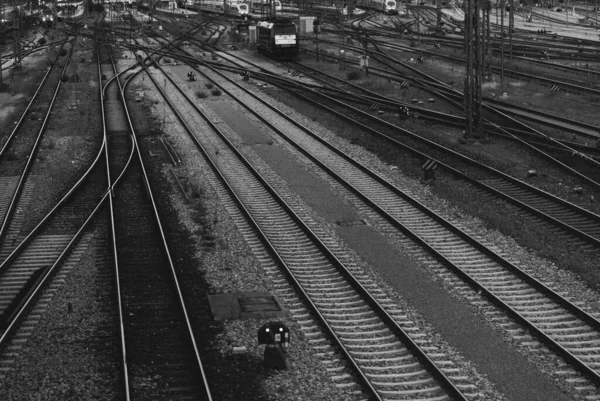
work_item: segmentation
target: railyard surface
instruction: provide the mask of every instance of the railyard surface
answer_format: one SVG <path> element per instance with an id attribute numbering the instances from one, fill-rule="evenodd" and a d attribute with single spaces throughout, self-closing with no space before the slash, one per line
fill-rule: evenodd
<path id="1" fill-rule="evenodd" d="M 368 220 L 341 190 L 316 173 L 311 166 L 259 128 L 252 119 L 241 114 L 233 102 L 213 97 L 201 103 L 244 142 L 246 150 L 262 167 L 277 175 L 314 215 L 314 219 L 330 230 L 332 236 L 351 251 L 358 262 L 374 275 L 396 301 L 412 310 L 412 316 L 420 327 L 438 339 L 436 345 L 462 362 L 465 368 L 488 389 L 487 399 L 528 400 L 576 400 L 578 396 L 551 379 L 550 373 L 559 362 L 545 354 L 543 348 L 537 353 L 515 348 L 511 340 L 489 316 L 489 309 L 476 307 L 451 290 L 430 268 L 428 260 L 419 258 L 363 222 Z M 116 364 L 104 354 L 115 345 L 109 341 L 91 346 L 85 342 L 91 332 L 99 331 L 110 314 L 102 304 L 107 300 L 94 289 L 94 282 L 103 280 L 95 249 L 91 246 L 80 264 L 53 298 L 49 314 L 42 318 L 30 347 L 0 386 L 9 399 L 115 399 Z M 229 390 L 217 390 L 218 399 L 254 399 L 339 400 L 360 398 L 348 391 L 336 388 L 297 323 L 286 316 L 283 321 L 292 329 L 292 344 L 289 355 L 291 368 L 286 371 L 267 371 L 262 366 L 262 348 L 256 344 L 256 331 L 265 320 L 235 320 L 216 323 L 206 316 L 214 336 L 207 360 L 211 377 L 234 383 Z M 167 167 L 157 165 L 155 170 L 165 178 L 161 188 L 170 203 L 169 219 L 175 225 L 180 225 L 182 239 L 181 258 L 206 276 L 208 290 L 213 292 L 274 291 L 274 286 L 264 277 L 259 264 L 244 243 L 203 175 L 202 163 L 193 155 L 186 152 L 189 146 L 177 131 L 166 126 L 163 135 L 171 140 L 186 163 L 177 172 L 201 183 L 205 191 L 202 201 L 208 211 L 203 224 L 209 225 L 214 236 L 213 246 L 206 246 L 203 239 L 192 235 L 197 229 L 188 206 L 178 190 Z M 551 262 L 539 258 L 510 239 L 484 227 L 480 221 L 460 214 L 455 207 L 435 197 L 424 183 L 407 178 L 372 154 L 337 137 L 334 133 L 321 128 L 307 116 L 296 115 L 304 124 L 313 126 L 376 170 L 417 194 L 420 200 L 498 247 L 504 254 L 516 256 L 525 268 L 565 281 L 568 292 L 588 292 L 590 302 L 597 304 L 600 297 L 568 273 L 558 272 Z M 148 121 L 164 118 L 164 110 L 158 97 L 148 91 L 136 112 L 140 122 L 147 118 L 147 130 L 153 130 Z M 1 94 L 0 125 L 7 126 L 7 113 L 27 96 L 12 89 Z M 80 127 L 72 120 L 67 120 L 55 133 L 69 141 L 79 135 L 93 135 L 95 125 L 92 120 L 88 129 Z M 241 55 L 271 68 L 276 68 L 248 51 L 239 51 Z M 23 75 L 35 69 L 42 72 L 44 58 L 36 67 L 25 62 Z M 241 357 L 232 355 L 234 346 L 246 346 L 248 353 Z M 75 162 L 80 155 L 67 153 L 62 156 L 62 163 Z M 61 180 L 59 169 L 39 181 Z M 264 97 L 266 91 L 250 82 L 250 86 Z M 95 102 L 91 86 L 86 102 Z M 202 313 L 207 313 L 207 302 L 200 302 Z M 181 80 L 185 80 L 185 70 L 177 71 Z M 69 302 L 74 306 L 74 314 L 67 311 Z M 278 104 L 292 116 L 296 112 Z M 42 194 L 44 184 L 39 184 L 37 193 Z"/>

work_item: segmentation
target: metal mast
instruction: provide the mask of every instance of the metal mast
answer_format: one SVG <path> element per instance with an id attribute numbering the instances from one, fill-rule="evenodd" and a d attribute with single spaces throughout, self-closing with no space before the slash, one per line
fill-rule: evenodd
<path id="1" fill-rule="evenodd" d="M 501 85 L 504 85 L 504 24 L 505 4 L 505 0 L 501 0 L 501 40 L 501 57 L 500 55 L 501 70 L 500 79 Z"/>
<path id="2" fill-rule="evenodd" d="M 4 13 L 5 11 L 3 2 L 0 0 L 0 20 L 4 19 Z M 3 86 L 3 80 L 1 64 L 0 62 L 0 88 L 4 87 Z"/>
<path id="3" fill-rule="evenodd" d="M 512 60 L 513 38 L 512 33 L 513 35 L 514 27 L 514 10 L 515 4 L 514 0 L 509 0 L 510 1 L 509 20 L 509 59 Z"/>
<path id="4" fill-rule="evenodd" d="M 466 122 L 466 127 L 465 134 L 466 138 L 478 137 L 482 135 L 481 112 L 481 86 L 483 75 L 483 43 L 484 39 L 483 34 L 483 25 L 480 20 L 480 4 L 484 0 L 465 0 L 465 33 L 466 73 L 464 95 L 464 103 Z"/>
<path id="5" fill-rule="evenodd" d="M 14 57 L 13 64 L 13 68 L 21 68 L 21 52 L 20 37 L 20 33 L 21 5 L 17 6 L 16 0 L 13 0 L 13 53 Z"/>
<path id="6" fill-rule="evenodd" d="M 493 52 L 491 38 L 491 27 L 490 14 L 492 10 L 492 5 L 491 0 L 485 0 L 484 17 L 485 15 L 485 55 L 486 69 L 485 73 L 491 80 L 492 74 L 492 58 Z"/>

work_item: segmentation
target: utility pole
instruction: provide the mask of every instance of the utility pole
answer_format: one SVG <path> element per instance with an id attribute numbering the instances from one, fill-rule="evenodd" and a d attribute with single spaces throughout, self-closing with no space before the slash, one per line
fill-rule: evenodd
<path id="1" fill-rule="evenodd" d="M 321 29 L 320 24 L 321 26 L 321 23 L 319 19 L 315 19 L 313 23 L 313 28 L 316 38 L 316 59 L 318 63 L 319 61 L 319 35 L 318 35 Z"/>
<path id="2" fill-rule="evenodd" d="M 342 41 L 340 49 L 340 70 L 345 70 L 345 60 L 346 56 L 345 52 L 346 42 L 345 27 L 343 11 L 343 4 L 341 1 L 338 7 L 338 11 L 339 25 L 342 31 L 341 40 Z"/>
<path id="3" fill-rule="evenodd" d="M 484 13 L 485 17 L 485 49 L 484 54 L 486 58 L 486 74 L 491 78 L 492 74 L 492 70 L 491 66 L 492 62 L 492 53 L 491 34 L 491 30 L 490 15 L 492 8 L 491 0 L 485 0 L 485 9 Z"/>
<path id="4" fill-rule="evenodd" d="M 0 0 L 0 20 L 3 20 L 4 18 L 4 13 L 5 11 L 3 2 Z M 3 80 L 1 64 L 0 62 L 0 89 L 2 89 L 3 85 Z"/>
<path id="5" fill-rule="evenodd" d="M 504 84 L 504 22 L 505 4 L 505 0 L 501 0 L 501 69 L 500 80 L 502 87 Z"/>
<path id="6" fill-rule="evenodd" d="M 464 95 L 465 100 L 464 109 L 465 107 L 466 127 L 465 134 L 466 138 L 481 137 L 482 124 L 481 123 L 481 88 L 483 68 L 483 25 L 480 20 L 480 2 L 483 3 L 483 0 L 465 0 L 465 31 L 466 71 Z"/>
<path id="7" fill-rule="evenodd" d="M 515 4 L 514 0 L 510 0 L 509 21 L 509 58 L 512 62 L 512 56 L 513 42 L 512 38 L 513 38 L 512 34 L 514 29 L 514 10 Z"/>
<path id="8" fill-rule="evenodd" d="M 21 17 L 21 5 L 17 6 L 16 0 L 13 0 L 13 54 L 14 58 L 13 65 L 13 69 L 19 69 L 22 67 L 21 62 L 21 46 L 20 41 L 21 25 L 20 21 Z"/>

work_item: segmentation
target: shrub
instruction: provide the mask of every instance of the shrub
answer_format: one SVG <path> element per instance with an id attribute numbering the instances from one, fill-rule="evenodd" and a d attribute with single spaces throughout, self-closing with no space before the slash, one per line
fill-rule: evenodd
<path id="1" fill-rule="evenodd" d="M 220 96 L 222 93 L 220 89 L 218 88 L 214 88 L 211 92 L 212 95 L 216 96 Z"/>
<path id="2" fill-rule="evenodd" d="M 212 89 L 214 86 L 215 85 L 211 82 L 207 82 L 206 84 L 205 82 L 205 87 L 208 89 Z"/>
<path id="3" fill-rule="evenodd" d="M 45 45 L 47 42 L 46 38 L 43 37 L 38 40 L 39 45 Z"/>
<path id="4" fill-rule="evenodd" d="M 196 92 L 196 97 L 199 98 L 207 98 L 208 96 L 208 95 L 205 91 L 199 90 L 197 91 Z"/>
<path id="5" fill-rule="evenodd" d="M 165 58 L 163 59 L 165 64 L 169 64 L 172 63 L 172 59 L 168 58 Z"/>
<path id="6" fill-rule="evenodd" d="M 67 50 L 65 49 L 61 49 L 60 53 L 58 53 L 60 54 L 58 55 L 62 57 L 67 55 Z"/>

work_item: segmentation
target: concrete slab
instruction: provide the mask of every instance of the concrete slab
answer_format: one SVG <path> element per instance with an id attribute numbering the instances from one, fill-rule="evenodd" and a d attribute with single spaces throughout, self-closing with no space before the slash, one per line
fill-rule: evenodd
<path id="1" fill-rule="evenodd" d="M 243 293 L 211 294 L 208 295 L 209 304 L 215 320 L 243 319 L 276 317 L 283 316 L 283 310 L 276 296 L 270 292 L 241 292 Z"/>

